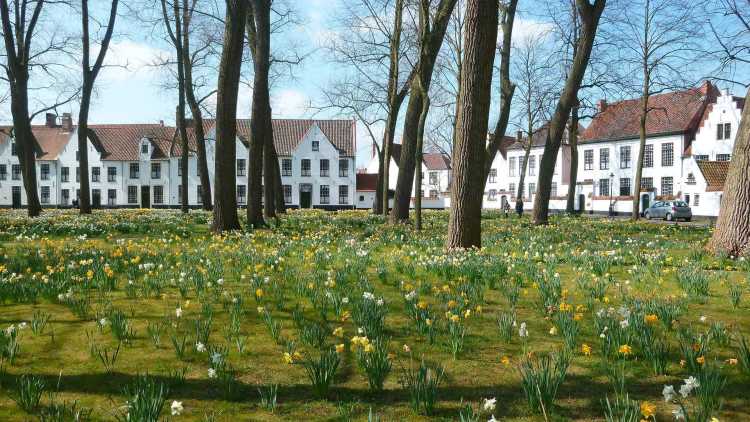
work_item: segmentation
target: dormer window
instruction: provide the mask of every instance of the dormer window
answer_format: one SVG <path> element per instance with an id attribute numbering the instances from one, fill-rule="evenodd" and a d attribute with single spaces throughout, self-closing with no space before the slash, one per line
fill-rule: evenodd
<path id="1" fill-rule="evenodd" d="M 148 154 L 149 150 L 149 146 L 147 142 L 145 142 L 142 144 L 141 151 L 143 154 Z"/>
<path id="2" fill-rule="evenodd" d="M 319 151 L 319 141 L 314 141 L 316 140 L 312 141 L 312 151 Z"/>
<path id="3" fill-rule="evenodd" d="M 692 185 L 696 184 L 696 180 L 694 175 L 693 173 L 689 173 L 687 179 L 687 184 Z"/>

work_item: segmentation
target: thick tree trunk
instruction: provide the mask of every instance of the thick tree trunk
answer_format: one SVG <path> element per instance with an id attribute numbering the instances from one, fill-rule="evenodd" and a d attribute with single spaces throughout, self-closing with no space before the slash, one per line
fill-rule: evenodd
<path id="1" fill-rule="evenodd" d="M 466 19 L 464 71 L 460 80 L 461 104 L 458 116 L 456 143 L 453 150 L 453 170 L 454 174 L 451 192 L 451 203 L 447 241 L 447 248 L 481 247 L 481 213 L 483 192 L 480 188 L 484 183 L 485 137 L 487 132 L 491 82 L 498 22 L 498 2 L 494 0 L 467 0 Z"/>
<path id="2" fill-rule="evenodd" d="M 91 214 L 90 186 L 88 152 L 88 118 L 91 92 L 93 87 L 93 81 L 86 75 L 87 71 L 86 68 L 83 79 L 81 103 L 79 109 L 79 118 L 77 132 L 77 137 L 79 161 L 78 163 L 79 169 L 79 187 L 78 204 L 80 214 Z"/>
<path id="3" fill-rule="evenodd" d="M 32 131 L 30 122 L 28 108 L 27 83 L 28 77 L 23 79 L 19 78 L 14 85 L 11 86 L 11 108 L 14 127 L 13 130 L 13 136 L 18 148 L 17 149 L 19 161 L 23 178 L 23 184 L 27 199 L 27 213 L 29 217 L 37 217 L 41 212 L 41 206 L 37 190 L 37 185 L 35 151 L 36 140 Z"/>
<path id="4" fill-rule="evenodd" d="M 237 215 L 236 192 L 236 119 L 237 101 L 242 54 L 244 42 L 244 29 L 247 12 L 247 0 L 227 0 L 227 6 L 223 47 L 219 70 L 217 101 L 216 124 L 215 191 L 214 221 L 212 228 L 215 232 L 240 229 L 240 223 Z"/>
<path id="5" fill-rule="evenodd" d="M 422 0 L 420 7 L 420 26 L 421 36 L 420 55 L 415 76 L 411 84 L 411 92 L 405 116 L 400 161 L 394 200 L 394 205 L 390 215 L 391 222 L 396 223 L 408 221 L 409 211 L 415 168 L 416 145 L 419 120 L 424 104 L 423 92 L 429 92 L 430 84 L 436 58 L 441 47 L 449 20 L 457 0 L 441 0 L 435 13 L 432 27 L 428 29 L 430 17 L 428 1 Z"/>
<path id="6" fill-rule="evenodd" d="M 484 184 L 482 189 L 484 193 L 491 168 L 497 153 L 505 135 L 507 128 L 512 100 L 515 90 L 515 86 L 511 81 L 509 76 L 510 68 L 510 56 L 512 45 L 512 31 L 518 0 L 511 0 L 505 8 L 502 14 L 503 19 L 500 25 L 503 34 L 503 38 L 500 53 L 500 75 L 501 97 L 499 115 L 493 132 L 488 142 L 486 149 L 484 163 Z"/>
<path id="7" fill-rule="evenodd" d="M 636 170 L 635 179 L 632 188 L 633 197 L 632 202 L 632 210 L 631 219 L 635 221 L 639 219 L 640 215 L 640 191 L 646 141 L 646 127 L 649 109 L 650 89 L 650 74 L 647 68 L 649 67 L 644 65 L 644 78 L 641 102 L 641 107 L 639 119 L 639 151 L 636 166 Z"/>
<path id="8" fill-rule="evenodd" d="M 416 173 L 414 191 L 415 189 L 415 226 L 416 230 L 422 230 L 422 182 L 423 176 L 422 172 L 423 154 L 423 146 L 424 130 L 426 122 L 426 118 L 428 114 L 430 105 L 430 101 L 428 95 L 423 96 L 425 102 L 423 105 L 419 121 L 419 126 L 417 136 L 417 148 L 415 160 L 416 164 Z"/>
<path id="9" fill-rule="evenodd" d="M 571 113 L 570 124 L 568 130 L 568 137 L 571 157 L 570 157 L 569 180 L 566 207 L 566 213 L 571 214 L 576 213 L 575 206 L 577 178 L 578 160 L 578 152 L 577 148 L 578 142 L 578 134 L 579 110 L 577 105 L 572 108 Z"/>
<path id="10" fill-rule="evenodd" d="M 202 112 L 198 101 L 195 95 L 192 71 L 192 62 L 190 54 L 190 44 L 189 29 L 190 21 L 189 17 L 184 15 L 183 19 L 182 42 L 182 47 L 184 74 L 185 98 L 190 109 L 196 142 L 197 166 L 198 173 L 201 185 L 201 200 L 202 208 L 207 211 L 212 210 L 212 203 L 211 186 L 206 153 L 205 134 L 203 123 Z M 182 0 L 183 6 L 183 12 L 186 14 L 189 6 L 188 0 Z"/>
<path id="11" fill-rule="evenodd" d="M 537 193 L 534 201 L 533 216 L 534 224 L 541 225 L 547 224 L 548 219 L 550 192 L 554 169 L 565 128 L 570 112 L 578 97 L 578 92 L 588 64 L 599 21 L 607 0 L 595 0 L 593 5 L 587 0 L 575 0 L 582 24 L 581 35 L 571 68 L 566 80 L 564 87 L 549 125 L 544 151 L 540 165 Z"/>
<path id="12" fill-rule="evenodd" d="M 266 133 L 264 141 L 263 164 L 264 168 L 263 172 L 265 205 L 264 208 L 264 218 L 269 219 L 276 218 L 276 204 L 275 197 L 279 188 L 276 186 L 275 167 L 274 163 L 275 157 L 271 120 L 271 113 L 269 109 Z"/>
<path id="13" fill-rule="evenodd" d="M 724 187 L 720 210 L 715 230 L 706 248 L 715 253 L 723 253 L 733 256 L 750 256 L 750 106 L 743 109 L 739 128 L 736 135 L 731 161 Z M 746 105 L 750 100 L 750 90 L 747 91 L 745 99 Z"/>
<path id="14" fill-rule="evenodd" d="M 180 191 L 181 201 L 180 208 L 183 213 L 189 213 L 189 153 L 186 124 L 185 119 L 185 93 L 186 87 L 185 80 L 183 47 L 182 26 L 179 2 L 175 1 L 174 6 L 175 29 L 174 38 L 177 59 L 178 103 L 176 114 L 177 135 L 179 138 L 181 149 L 181 155 L 179 164 L 181 177 Z"/>

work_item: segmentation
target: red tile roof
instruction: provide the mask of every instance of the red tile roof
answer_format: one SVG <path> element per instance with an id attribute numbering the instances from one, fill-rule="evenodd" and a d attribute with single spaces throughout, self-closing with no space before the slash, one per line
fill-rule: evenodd
<path id="1" fill-rule="evenodd" d="M 71 133 L 62 129 L 61 127 L 50 127 L 43 125 L 32 125 L 32 131 L 36 139 L 38 148 L 36 156 L 36 160 L 48 161 L 55 160 L 63 150 L 70 140 Z M 6 135 L 2 141 L 8 140 L 13 126 L 2 126 L 0 129 Z"/>
<path id="2" fill-rule="evenodd" d="M 707 185 L 706 192 L 712 192 L 723 191 L 730 163 L 730 161 L 702 161 L 697 161 L 697 164 L 706 181 Z"/>
<path id="3" fill-rule="evenodd" d="M 90 125 L 89 127 L 93 133 L 92 142 L 100 144 L 103 150 L 102 160 L 113 161 L 139 161 L 141 139 L 146 138 L 151 140 L 154 147 L 151 159 L 164 159 L 169 156 L 171 144 L 174 136 L 175 128 L 156 124 L 105 124 L 103 125 Z"/>
<path id="4" fill-rule="evenodd" d="M 702 87 L 654 95 L 650 97 L 649 104 L 651 110 L 648 114 L 646 127 L 647 135 L 651 136 L 674 133 L 685 133 L 694 131 L 703 119 L 706 106 L 719 95 L 719 90 L 708 82 L 705 82 Z M 635 138 L 639 136 L 640 98 L 621 101 L 607 105 L 605 109 L 594 117 L 590 125 L 581 133 L 581 143 L 608 140 Z"/>
<path id="5" fill-rule="evenodd" d="M 438 152 L 423 153 L 423 162 L 428 170 L 451 170 L 451 158 L 447 154 Z M 399 165 L 402 145 L 394 143 L 391 150 L 391 155 L 397 166 Z"/>
<path id="6" fill-rule="evenodd" d="M 356 176 L 356 191 L 376 191 L 377 185 L 377 174 L 358 173 Z"/>

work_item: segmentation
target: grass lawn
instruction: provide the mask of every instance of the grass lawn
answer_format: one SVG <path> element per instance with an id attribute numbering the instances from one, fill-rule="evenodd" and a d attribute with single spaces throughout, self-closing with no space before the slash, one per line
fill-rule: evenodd
<path id="1" fill-rule="evenodd" d="M 684 409 L 689 421 L 750 421 L 750 351 L 742 347 L 742 334 L 750 335 L 747 284 L 750 262 L 703 254 L 711 228 L 556 216 L 548 227 L 532 227 L 527 220 L 488 212 L 483 220 L 483 250 L 445 253 L 446 212 L 426 212 L 423 232 L 388 225 L 365 212 L 291 212 L 270 229 L 217 237 L 208 233 L 209 213 L 99 211 L 85 218 L 71 212 L 49 211 L 33 222 L 17 212 L 0 211 L 0 421 L 69 420 L 79 410 L 91 420 L 147 420 L 201 421 L 360 420 L 456 420 L 563 421 L 605 420 L 607 401 L 616 421 L 673 420 L 673 410 Z M 173 401 L 182 403 L 177 415 L 170 414 Z"/>

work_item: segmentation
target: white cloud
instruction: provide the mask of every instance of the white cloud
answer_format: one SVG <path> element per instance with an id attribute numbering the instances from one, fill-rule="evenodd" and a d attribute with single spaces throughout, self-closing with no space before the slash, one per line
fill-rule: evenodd
<path id="1" fill-rule="evenodd" d="M 160 70 L 158 67 L 154 67 L 153 64 L 170 57 L 171 53 L 147 44 L 127 40 L 111 43 L 105 59 L 105 67 L 102 71 L 102 77 L 108 81 L 120 81 L 129 80 L 135 77 L 143 79 L 153 79 Z M 99 52 L 95 51 L 92 55 L 93 56 Z"/>
<path id="2" fill-rule="evenodd" d="M 283 89 L 272 95 L 271 99 L 271 103 L 273 115 L 274 118 L 300 118 L 307 114 L 310 110 L 311 101 L 308 95 L 299 90 L 293 89 Z"/>
<path id="3" fill-rule="evenodd" d="M 517 17 L 514 21 L 512 37 L 513 43 L 516 46 L 524 44 L 527 39 L 541 36 L 549 34 L 553 27 L 551 23 L 532 19 L 520 18 Z"/>

